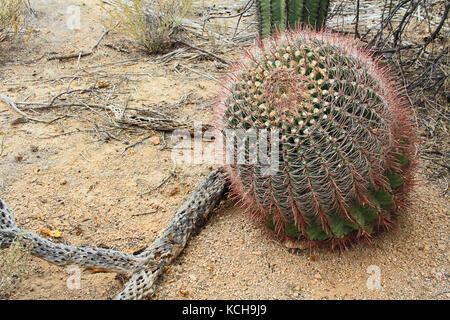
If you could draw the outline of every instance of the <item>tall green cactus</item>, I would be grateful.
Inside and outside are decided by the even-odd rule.
[[[262,39],[270,35],[276,30],[283,31],[289,28],[295,28],[302,25],[306,25],[315,29],[319,29],[323,27],[326,17],[329,4],[329,0],[256,0],[259,28],[259,34]]]

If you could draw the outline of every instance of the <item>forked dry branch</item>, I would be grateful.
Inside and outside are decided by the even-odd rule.
[[[153,286],[159,275],[164,272],[164,267],[170,264],[180,253],[186,245],[189,239],[205,222],[223,198],[226,192],[225,175],[221,168],[210,174],[183,205],[179,208],[166,228],[156,240],[147,248],[138,254],[134,255],[108,249],[85,247],[76,247],[52,242],[32,233],[20,229],[16,226],[13,215],[4,201],[0,199],[0,248],[9,247],[18,236],[30,249],[30,253],[57,265],[70,265],[74,264],[84,267],[92,267],[122,274],[129,278],[122,291],[117,294],[115,299],[144,299],[153,293]]]

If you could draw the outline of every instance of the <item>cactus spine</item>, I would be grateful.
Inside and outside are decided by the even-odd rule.
[[[290,28],[296,28],[300,26],[308,26],[312,28],[321,29],[324,25],[330,0],[256,0],[257,9],[257,13],[259,28],[259,34],[261,38],[265,38],[275,32],[275,30],[284,31]]]
[[[377,229],[390,227],[394,217],[405,204],[405,199],[410,188],[415,160],[415,133],[410,111],[385,70],[381,70],[368,54],[350,39],[329,33],[301,30],[288,32],[276,39],[268,40],[251,50],[230,75],[230,82],[226,85],[221,102],[216,108],[220,127],[224,129],[242,130],[261,129],[279,132],[279,166],[276,172],[268,174],[260,163],[228,164],[228,174],[235,194],[257,220],[265,223],[281,238],[294,238],[316,244],[344,245],[354,239],[369,238]]]

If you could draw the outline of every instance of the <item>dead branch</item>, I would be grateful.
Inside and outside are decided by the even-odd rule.
[[[88,56],[93,54],[94,51],[106,35],[116,27],[119,25],[117,24],[112,28],[104,31],[100,37],[92,47],[87,51],[81,51],[77,53],[72,54],[54,55],[48,57],[47,60],[63,60],[75,58],[81,59],[79,58],[83,57]]]
[[[21,111],[16,105],[16,104],[13,99],[5,95],[0,95],[0,98],[4,100],[12,109],[24,117],[24,122],[26,122],[29,120],[37,122],[46,123],[50,122],[48,121],[43,120],[28,116],[25,112]]]
[[[210,174],[195,191],[180,207],[161,235],[152,244],[137,255],[133,255],[109,249],[86,247],[78,247],[52,242],[37,235],[20,229],[16,225],[12,214],[0,198],[0,248],[8,248],[15,238],[19,237],[31,248],[30,253],[54,264],[62,266],[74,264],[83,267],[100,269],[111,272],[116,272],[130,277],[123,290],[116,295],[115,299],[145,299],[154,292],[154,286],[155,282],[169,264],[173,262],[185,247],[188,241],[205,223],[224,197],[227,190],[224,173],[221,168]]]
[[[213,53],[203,49],[197,47],[186,43],[182,41],[175,42],[181,44],[190,48],[201,52],[212,57],[222,63],[226,65],[229,65],[229,62],[226,60],[218,56]]]

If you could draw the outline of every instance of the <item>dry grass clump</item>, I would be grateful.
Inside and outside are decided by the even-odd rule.
[[[174,36],[183,19],[192,5],[192,0],[117,0],[113,9],[108,11],[109,15],[108,24],[114,24],[119,23],[122,27],[123,32],[130,35],[141,44],[142,44],[149,53],[158,53],[163,51],[173,42]]]
[[[22,13],[23,13],[24,4],[22,0],[0,0],[0,41],[3,41],[9,33],[17,34],[24,22]]]
[[[28,274],[30,270],[29,261],[29,249],[23,242],[21,238],[15,238],[12,242],[9,248],[0,250],[0,298],[6,298],[10,296],[20,278]],[[1,242],[0,247],[1,249]]]

